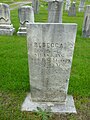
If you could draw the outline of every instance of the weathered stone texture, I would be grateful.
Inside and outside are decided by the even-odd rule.
[[[68,16],[76,16],[76,3],[74,1],[71,5],[71,7],[70,7],[68,12]]]
[[[61,103],[66,101],[67,92],[68,88],[71,67],[73,54],[75,41],[76,31],[76,24],[54,24],[56,23],[51,24],[47,23],[49,24],[28,24],[27,27],[28,34],[27,32],[28,38],[28,52],[29,60],[28,58],[29,63],[29,67],[30,73],[29,72],[30,78],[30,82],[31,96],[33,101],[37,101],[48,102],[48,101],[53,102],[61,102]]]
[[[33,8],[30,6],[23,6],[19,8],[18,11],[19,18],[20,22],[20,26],[18,31],[17,34],[20,35],[26,35],[27,31],[26,33],[26,24],[29,23],[34,23],[34,15]]]
[[[53,2],[48,2],[48,23],[62,23],[62,14],[63,6],[63,2],[55,1]]]
[[[0,35],[13,35],[15,29],[14,29],[12,24],[11,23],[10,16],[10,12],[9,5],[2,3],[0,3]]]

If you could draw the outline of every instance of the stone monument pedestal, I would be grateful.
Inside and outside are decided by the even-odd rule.
[[[19,27],[17,34],[19,36],[26,36],[27,32],[26,31],[26,27]]]
[[[10,10],[9,5],[2,3],[0,3],[0,35],[13,35],[13,34],[15,30],[15,27],[14,29],[12,23],[11,25],[10,14]]]
[[[33,110],[37,111],[37,107],[41,108],[42,110],[46,110],[47,112],[60,113],[77,113],[76,110],[74,103],[73,97],[71,96],[67,96],[66,101],[67,102],[58,103],[60,102],[33,102],[31,96],[31,94],[28,94],[23,104],[22,103],[22,107],[21,110],[24,111],[35,111]]]
[[[13,28],[13,25],[0,25],[0,35],[13,35],[13,34],[15,30],[15,28]]]
[[[18,13],[20,22],[20,26],[18,30],[17,35],[22,36],[26,36],[27,33],[26,26],[27,23],[34,23],[34,12],[32,7],[30,6],[22,6],[18,9]]]

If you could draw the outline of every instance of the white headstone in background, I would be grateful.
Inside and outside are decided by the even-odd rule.
[[[39,11],[39,0],[32,0],[32,6],[34,10],[34,12],[36,15]]]
[[[66,0],[65,8],[66,12],[67,10],[68,12],[71,5],[71,0]]]
[[[78,10],[79,12],[83,12],[84,10],[85,0],[80,0],[79,9]]]
[[[84,19],[83,27],[82,32],[83,37],[85,37],[90,38],[90,5],[87,5],[86,8]]]
[[[63,0],[56,0],[58,1],[52,0],[44,0],[48,2],[48,23],[62,23],[62,19],[63,5]]]
[[[18,11],[19,18],[20,22],[20,26],[18,31],[17,34],[20,35],[26,35],[26,24],[29,23],[34,23],[34,15],[33,8],[30,6],[23,6],[19,8]]]
[[[10,16],[10,12],[9,5],[2,3],[0,3],[0,35],[13,35],[13,33],[15,29],[14,29],[12,24],[11,23]]]
[[[76,3],[74,1],[71,5],[71,7],[70,7],[68,12],[68,16],[76,16]]]
[[[22,106],[22,110],[30,111],[37,110],[37,107],[39,107],[44,110],[51,110],[51,112],[57,112],[66,113],[64,112],[73,113],[71,112],[76,113],[76,112],[73,99],[72,96],[67,96],[71,68],[73,55],[75,42],[77,25],[75,24],[70,24],[50,23],[45,23],[47,24],[42,23],[40,23],[35,24],[27,24],[27,34],[28,56],[29,66],[30,86],[30,91],[31,95],[28,95],[23,105]]]

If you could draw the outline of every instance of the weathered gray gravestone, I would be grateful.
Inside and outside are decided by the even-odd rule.
[[[79,12],[83,12],[84,10],[85,0],[80,0],[79,9],[78,10]]]
[[[68,16],[76,16],[76,3],[74,1],[71,5],[71,7],[70,7],[68,12]]]
[[[66,0],[65,8],[66,12],[67,10],[68,12],[71,5],[71,0]]]
[[[23,36],[27,34],[26,29],[26,23],[34,23],[34,15],[33,8],[30,6],[23,6],[19,8],[18,11],[20,23],[19,31],[18,29],[17,35],[22,35],[20,36],[24,35]]]
[[[10,12],[9,5],[2,3],[0,3],[0,35],[13,35],[15,29],[14,29],[12,24],[11,23],[10,16]]]
[[[57,1],[53,0],[46,0],[48,3],[48,23],[62,23],[62,16],[63,4],[63,0],[55,0]]]
[[[83,37],[89,37],[90,39],[90,5],[87,5],[86,8],[84,19],[83,27],[82,31]]]
[[[60,113],[76,113],[76,108],[75,110],[74,102],[72,96],[68,96],[67,94],[69,82],[71,68],[73,55],[75,42],[76,32],[77,25],[75,24],[70,24],[50,23],[45,23],[47,24],[42,23],[39,23],[35,24],[27,24],[27,34],[28,56],[29,66],[30,86],[30,94],[26,97],[25,101],[22,106],[22,111],[30,111],[37,110],[37,107],[39,107],[44,110],[46,109],[48,111]]]
[[[35,15],[36,14],[39,13],[39,0],[32,0],[32,6],[34,10]]]

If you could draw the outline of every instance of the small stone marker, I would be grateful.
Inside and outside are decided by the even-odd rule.
[[[83,37],[85,37],[90,38],[90,5],[87,5],[86,8],[84,19],[83,28],[82,33]]]
[[[13,35],[15,29],[14,29],[12,24],[11,23],[10,16],[10,12],[9,5],[2,3],[0,3],[0,35]]]
[[[48,3],[48,23],[62,23],[62,16],[63,4],[63,0],[55,0],[57,1],[53,0],[46,0]]]
[[[68,16],[76,16],[76,3],[74,1],[71,5],[71,7],[70,7],[68,12]]]
[[[80,0],[79,9],[78,10],[79,12],[83,12],[84,10],[85,0]]]
[[[26,23],[34,23],[34,15],[33,8],[30,6],[23,6],[19,8],[18,11],[20,23],[19,31],[18,29],[17,35],[25,36],[27,34],[26,29]]]
[[[39,0],[32,0],[32,6],[34,10],[35,15],[36,14],[39,13]]]
[[[75,110],[74,102],[72,96],[67,96],[68,87],[69,83],[70,74],[72,61],[74,48],[75,42],[77,25],[75,24],[70,24],[50,23],[45,23],[47,24],[41,23],[37,23],[33,24],[27,24],[27,34],[28,38],[27,42],[28,48],[28,55],[29,67],[30,73],[29,71],[30,79],[30,91],[31,93],[26,97],[25,101],[22,106],[22,111],[30,111],[37,110],[37,107],[39,107],[44,110],[46,109],[48,111],[59,113],[76,113],[76,108]]]
[[[71,0],[66,0],[65,10],[68,11],[69,11],[70,5],[71,7]]]

